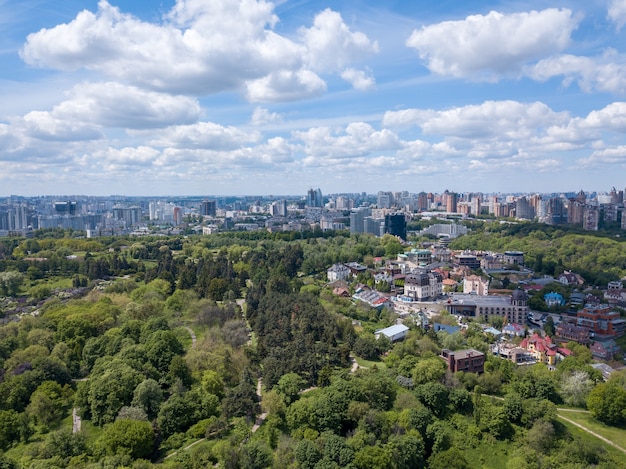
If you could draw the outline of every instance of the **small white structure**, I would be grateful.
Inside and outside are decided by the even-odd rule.
[[[408,327],[402,324],[398,324],[379,330],[375,331],[375,335],[376,339],[379,339],[381,335],[386,337],[392,342],[404,339],[409,331]]]

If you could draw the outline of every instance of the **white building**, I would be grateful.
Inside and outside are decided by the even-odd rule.
[[[485,280],[478,276],[474,275],[470,275],[465,277],[463,281],[463,293],[470,294],[474,294],[484,296],[488,295],[489,280]]]
[[[350,269],[346,266],[342,264],[335,264],[328,269],[327,270],[327,277],[329,282],[333,282],[337,280],[344,280],[349,277],[350,277],[351,273]]]
[[[410,274],[405,277],[404,295],[418,301],[422,301],[433,300],[443,293],[443,278],[439,273],[435,272],[422,272],[424,273]]]
[[[392,342],[404,339],[408,333],[409,329],[408,327],[402,324],[398,324],[379,330],[375,331],[375,336],[378,340],[382,336],[386,337]]]

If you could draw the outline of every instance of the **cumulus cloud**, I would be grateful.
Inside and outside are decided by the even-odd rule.
[[[360,90],[367,90],[373,87],[375,83],[374,78],[370,75],[368,75],[365,71],[352,68],[346,68],[341,74],[341,78],[348,82],[352,84],[353,88]]]
[[[333,129],[329,127],[322,127],[312,128],[306,131],[293,132],[295,138],[304,142],[305,153],[310,156],[323,157],[330,156],[334,158],[343,158],[366,155],[381,151],[393,151],[403,148],[403,143],[395,133],[387,129],[377,131],[369,124],[362,122],[350,123],[345,129]]]
[[[244,145],[259,142],[262,135],[258,132],[244,132],[232,126],[226,127],[210,122],[201,122],[193,125],[183,126],[174,126],[166,129],[161,133],[159,138],[151,142],[151,144],[160,147],[188,148],[197,149],[228,150],[238,148]]]
[[[579,159],[577,163],[586,167],[596,167],[601,164],[606,165],[617,165],[626,166],[626,146],[624,145],[594,151],[589,157]]]
[[[307,63],[310,68],[319,72],[330,71],[337,71],[342,69],[347,65],[379,51],[377,42],[371,40],[364,34],[360,32],[352,32],[344,22],[340,14],[329,9],[327,9],[315,16],[313,27],[309,28],[301,28],[300,32],[306,49]]]
[[[577,26],[579,20],[573,16],[571,10],[565,9],[545,9],[547,10],[508,14],[492,11],[486,15],[473,15],[459,21],[448,21],[423,27],[419,30],[414,30],[406,42],[407,46],[417,50],[421,59],[426,61],[426,65],[431,72],[439,75],[495,81],[503,74],[517,74],[524,64],[564,51],[570,42],[572,33]]]
[[[274,72],[263,78],[257,80],[251,81],[246,84],[246,91],[247,99],[251,102],[283,102],[311,98],[319,95],[326,91],[326,84],[320,77],[310,70],[302,69],[297,71],[283,70]]]
[[[41,140],[64,141],[89,140],[102,138],[103,134],[98,127],[78,121],[61,119],[54,117],[51,113],[42,111],[32,111],[24,116],[25,129],[30,136]]]
[[[440,111],[413,109],[386,112],[383,118],[383,126],[405,126],[411,124],[419,126],[425,134],[440,135],[462,138],[486,138],[499,137],[517,139],[527,138],[535,133],[536,129],[565,122],[569,119],[567,113],[558,113],[551,110],[548,106],[541,102],[525,103],[509,100],[505,101],[487,101],[479,105],[473,105],[458,107]]]
[[[535,80],[544,81],[556,76],[564,76],[563,85],[567,86],[574,81],[578,83],[581,89],[586,92],[598,91],[622,94],[626,94],[626,56],[610,50],[600,57],[587,57],[565,54],[541,60],[532,67],[528,67],[526,73]]]
[[[257,106],[254,110],[251,119],[251,124],[256,126],[260,126],[273,123],[282,122],[282,117],[279,113],[271,112],[268,109]]]
[[[77,85],[69,93],[69,98],[53,108],[52,113],[55,117],[67,120],[83,121],[92,122],[103,126],[135,129],[164,127],[176,123],[191,123],[196,121],[201,113],[201,108],[196,99],[183,96],[172,96],[168,94],[146,91],[136,87],[122,85],[118,83],[108,82],[106,83],[89,83]]]
[[[23,60],[32,65],[63,70],[85,69],[95,71],[131,85],[174,94],[204,95],[227,90],[246,89],[250,98],[256,101],[277,101],[307,97],[325,90],[325,84],[317,73],[338,73],[354,62],[377,51],[377,46],[362,33],[350,31],[339,14],[328,9],[316,16],[312,28],[301,28],[299,42],[282,36],[271,30],[279,19],[273,12],[273,4],[260,0],[217,0],[209,2],[197,0],[179,0],[160,23],[149,23],[122,12],[105,0],[101,0],[95,13],[84,9],[71,22],[30,34],[21,52]],[[289,93],[283,89],[285,80],[290,83]]]
[[[618,30],[622,28],[626,22],[626,0],[611,0],[608,10],[608,18],[615,23]]]

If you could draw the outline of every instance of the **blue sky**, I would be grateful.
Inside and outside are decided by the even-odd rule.
[[[126,195],[303,194],[310,187],[320,187],[324,193],[389,190],[515,192],[601,191],[626,187],[626,0],[546,1],[266,1],[248,0],[90,1],[0,0],[0,196],[53,194]]]

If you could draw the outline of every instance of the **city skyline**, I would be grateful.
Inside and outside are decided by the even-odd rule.
[[[83,194],[87,195],[168,196],[304,194],[309,187],[321,188],[324,194],[397,189],[418,192],[545,193],[622,190],[626,184],[626,50],[626,0],[540,2],[536,1],[422,2],[227,1],[173,0],[154,2],[71,0],[65,2],[0,0],[0,195]]]

